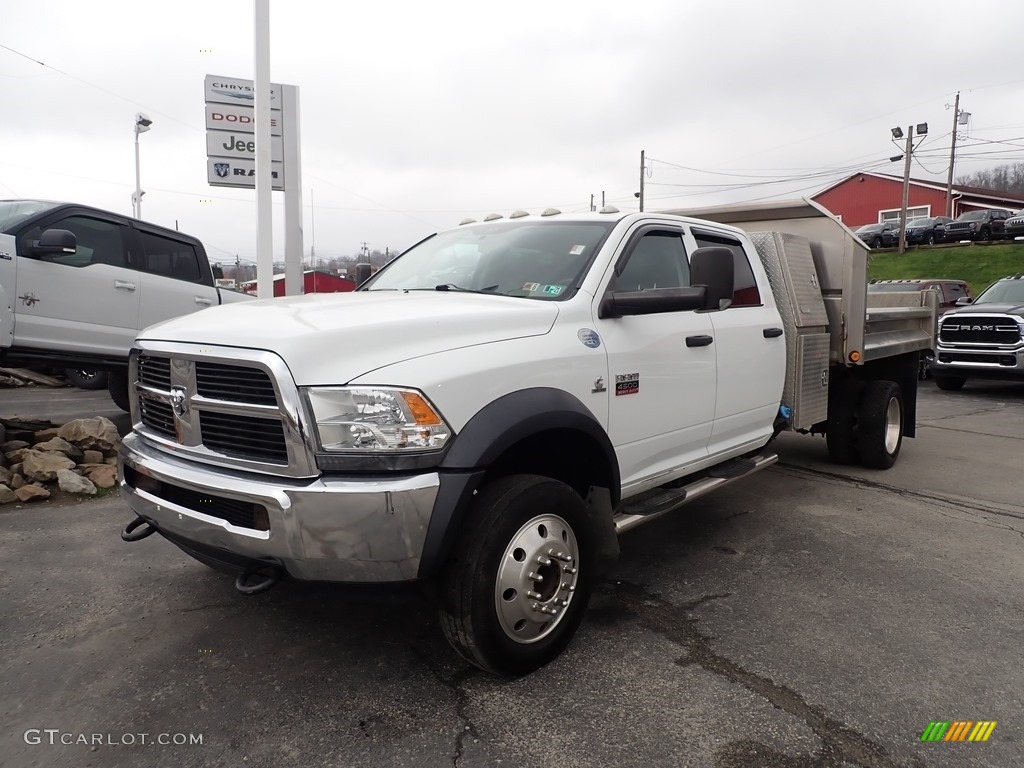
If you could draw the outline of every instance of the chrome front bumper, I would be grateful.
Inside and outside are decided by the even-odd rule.
[[[134,434],[125,437],[119,458],[121,495],[134,512],[173,540],[219,550],[236,558],[275,562],[296,579],[360,583],[408,581],[416,578],[427,530],[439,486],[439,474],[432,473],[375,479],[301,479],[267,476],[207,466],[170,457]],[[209,496],[212,512],[218,498],[260,504],[266,509],[269,531],[236,526],[226,520],[168,500],[151,491],[167,486],[182,490],[192,498]]]

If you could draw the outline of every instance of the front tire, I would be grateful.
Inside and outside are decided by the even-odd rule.
[[[124,371],[110,371],[108,379],[108,391],[115,405],[122,410],[126,412],[130,412],[130,402],[128,388],[128,374],[126,370]]]
[[[931,245],[935,245],[936,241],[936,237],[934,233],[929,233],[927,237],[927,244],[931,246]]]
[[[568,644],[581,621],[592,591],[596,564],[595,538],[587,520],[587,508],[578,494],[562,482],[535,475],[513,475],[490,482],[477,497],[460,534],[454,553],[441,575],[440,622],[448,641],[466,660],[487,671],[506,677],[517,677],[533,671],[555,659]]]
[[[859,458],[864,466],[879,469],[887,469],[893,466],[901,450],[904,421],[904,412],[902,392],[898,384],[892,381],[876,380],[868,383],[863,394],[858,412],[858,427],[857,438]]]

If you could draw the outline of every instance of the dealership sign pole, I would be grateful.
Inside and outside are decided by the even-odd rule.
[[[285,192],[285,286],[288,296],[302,293],[302,260],[303,248],[299,127],[299,89],[295,86],[269,83],[269,54],[265,51],[267,63],[260,63],[260,0],[255,0],[256,24],[257,76],[263,69],[268,83],[260,89],[253,80],[207,75],[205,79],[207,165],[209,185],[257,189],[257,292],[260,297],[273,295],[272,214],[269,203],[264,211],[258,183],[261,147],[268,153],[269,182],[266,186],[267,198],[271,189]],[[260,120],[257,116],[262,105],[270,116]],[[264,136],[258,129],[261,123],[268,128]],[[269,47],[268,38],[264,36],[262,46]],[[261,102],[260,93],[270,95]]]
[[[273,297],[272,207],[270,127],[271,107],[270,103],[269,0],[254,0],[255,33],[254,38],[255,108],[255,179],[257,210],[257,297],[262,298]]]

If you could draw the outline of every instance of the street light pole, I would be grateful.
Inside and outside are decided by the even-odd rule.
[[[153,121],[146,115],[142,113],[138,113],[135,117],[135,124],[134,128],[135,140],[135,173],[136,187],[132,197],[134,218],[141,219],[141,201],[144,193],[141,188],[139,134],[150,130]]]
[[[906,217],[909,199],[909,186],[911,162],[913,147],[914,128],[912,125],[908,127],[906,140],[905,161],[900,218],[900,225],[898,253],[902,255],[905,251],[906,247]]]

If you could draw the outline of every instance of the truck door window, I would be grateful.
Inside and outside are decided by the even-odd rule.
[[[44,229],[61,229],[71,231],[77,238],[77,248],[75,254],[61,254],[44,257],[44,261],[76,267],[84,267],[94,264],[106,264],[118,267],[127,267],[125,243],[125,226],[116,223],[85,216],[71,216],[46,223],[43,227],[34,227],[22,235],[21,240],[22,253],[26,253],[29,246],[38,241]]]
[[[197,253],[193,245],[147,232],[140,232],[145,258],[143,271],[190,282],[198,282],[201,278]]]
[[[955,303],[956,300],[967,295],[964,287],[959,284],[946,283],[943,288],[944,296],[944,301],[948,303]]]
[[[636,244],[630,254],[622,271],[615,280],[614,289],[620,291],[635,291],[662,288],[676,288],[689,286],[689,264],[680,234],[676,232],[651,232],[644,235]]]
[[[694,229],[692,233],[699,247],[715,246],[728,248],[733,252],[734,270],[734,295],[731,307],[760,306],[761,302],[759,291],[747,256],[740,242],[734,238],[710,232]]]

